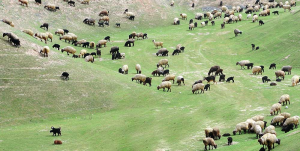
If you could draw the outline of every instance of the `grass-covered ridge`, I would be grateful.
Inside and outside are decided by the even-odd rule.
[[[221,133],[232,132],[236,124],[256,115],[264,115],[269,124],[272,118],[269,114],[270,106],[277,102],[282,94],[289,94],[291,98],[291,104],[288,109],[281,110],[299,116],[299,86],[291,87],[291,76],[300,75],[299,64],[299,32],[298,25],[300,18],[298,11],[300,7],[293,7],[293,13],[285,12],[281,9],[271,9],[279,10],[280,16],[259,17],[266,23],[262,26],[245,19],[247,15],[243,14],[244,21],[228,25],[222,31],[219,26],[224,19],[217,19],[214,27],[197,28],[193,31],[188,31],[188,21],[181,21],[181,25],[175,26],[171,25],[174,17],[179,17],[179,13],[184,12],[191,16],[201,10],[193,10],[185,6],[184,2],[179,3],[184,7],[175,6],[174,10],[164,5],[160,6],[156,3],[151,3],[158,12],[150,15],[141,12],[135,22],[130,22],[122,16],[123,9],[117,13],[117,6],[113,5],[111,26],[107,28],[92,27],[82,23],[83,18],[89,14],[96,18],[101,9],[110,6],[106,4],[100,8],[90,5],[90,9],[83,4],[71,9],[65,5],[61,6],[62,10],[55,13],[46,11],[42,7],[31,4],[26,8],[7,2],[0,2],[4,5],[1,9],[2,18],[8,17],[16,20],[16,28],[11,28],[1,22],[0,27],[1,32],[12,31],[22,39],[22,47],[17,49],[10,46],[5,38],[0,38],[0,73],[0,145],[0,150],[154,150],[158,149],[177,150],[203,150],[204,146],[201,140],[204,136],[204,128],[217,126],[221,129]],[[52,48],[48,58],[40,57],[37,51],[45,44],[19,31],[27,27],[36,32],[44,32],[38,25],[48,21],[52,24],[50,30],[53,34],[57,28],[67,28],[81,39],[95,42],[110,34],[112,40],[106,48],[102,48],[102,54],[101,59],[97,58],[93,64],[87,63],[82,59],[74,59]],[[156,69],[156,63],[163,58],[169,58],[170,73],[184,76],[186,85],[182,86],[173,85],[171,94],[155,89],[164,77],[153,77],[152,87],[147,87],[131,81],[136,72],[134,68],[137,63],[141,65],[143,74],[150,76],[152,71]],[[211,86],[211,90],[200,95],[192,95],[191,88],[192,83],[206,76],[209,68],[214,65],[220,65],[226,77],[235,76],[235,83],[220,83]],[[216,141],[219,150],[259,150],[260,146],[255,138],[255,134],[244,134],[232,137],[235,145],[226,147],[226,137]],[[261,76],[268,75],[273,82],[275,78],[274,70],[269,70],[268,66],[273,62],[277,64],[278,71],[284,64],[293,66],[292,75],[287,75],[285,80],[274,87],[261,83]],[[275,147],[275,150],[298,150],[299,145],[295,142],[299,136],[299,129],[284,134],[277,128],[277,137],[282,140],[282,144]],[[170,51],[174,50],[175,46],[180,43],[186,47],[186,51],[178,56],[160,57],[155,56],[156,50],[152,42],[153,39],[164,42],[164,46]],[[234,63],[247,58],[256,65],[265,65],[265,71],[263,75],[253,76],[250,70],[242,70]],[[127,48],[123,46],[127,37],[132,31],[148,33],[149,39],[137,40],[134,47]],[[112,61],[109,52],[111,46],[120,46],[120,52],[126,52],[126,59],[122,60]],[[62,127],[62,136],[53,137],[49,132],[51,126]],[[125,64],[129,65],[129,75],[117,74],[118,68]],[[66,82],[59,79],[60,74],[67,70],[70,74],[70,80]],[[55,37],[54,42],[49,42],[48,46],[58,43],[64,47],[69,45]],[[54,139],[59,139],[63,141],[63,145],[59,146],[52,145]],[[236,27],[244,33],[235,38],[233,32]],[[259,51],[251,51],[251,42],[261,47]],[[118,21],[123,22],[120,29],[113,27],[113,23]],[[138,8],[134,3],[129,4],[130,9]],[[159,13],[164,8],[167,13],[163,14]],[[74,8],[82,13],[71,12]],[[22,13],[25,17],[17,19]],[[83,48],[76,47],[78,52]],[[87,49],[90,53],[96,50]],[[143,9],[148,12],[152,11]]]

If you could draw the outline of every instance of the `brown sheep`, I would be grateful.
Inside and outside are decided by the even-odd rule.
[[[284,71],[277,71],[275,72],[276,78],[276,79],[280,77],[282,77],[283,81],[284,79],[285,74]]]
[[[100,16],[108,16],[109,15],[109,11],[105,10],[104,10],[100,12],[99,15]]]
[[[210,146],[212,146],[212,150],[214,147],[216,149],[217,148],[217,144],[215,142],[213,138],[203,138],[203,142],[205,146],[205,150],[207,150],[207,144],[209,146],[209,150],[210,150]]]
[[[62,144],[62,141],[58,140],[56,140],[55,139],[54,144]]]
[[[109,23],[109,17],[107,16],[102,16],[104,17],[100,17],[99,21],[100,23],[103,19],[103,21]]]
[[[20,3],[21,1],[21,5],[26,5],[27,8],[28,6],[28,0],[19,0]]]
[[[6,19],[2,19],[2,23],[3,22],[11,26],[12,27],[14,27],[14,25],[12,21]]]

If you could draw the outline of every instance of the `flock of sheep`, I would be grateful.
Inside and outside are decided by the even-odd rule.
[[[288,113],[281,113],[273,118],[270,126],[266,127],[266,123],[263,116],[256,116],[237,124],[233,132],[234,136],[237,133],[241,134],[241,131],[247,132],[246,131],[255,133],[259,143],[263,146],[261,150],[264,150],[264,146],[265,144],[270,151],[273,146],[274,149],[274,143],[280,144],[280,139],[276,138],[275,125],[283,126],[282,130],[286,132],[293,129],[294,125],[297,129],[299,116],[292,116]],[[258,1],[253,5],[248,4],[245,8],[239,6],[235,7],[231,10],[224,6],[221,7],[221,11],[213,10],[212,12],[202,13],[197,13],[194,19],[201,20],[206,18],[209,20],[199,23],[203,27],[207,26],[210,20],[213,27],[215,24],[214,19],[222,17],[222,13],[224,13],[224,21],[221,25],[222,30],[226,24],[237,22],[242,20],[242,14],[235,15],[235,13],[239,13],[246,9],[247,19],[250,17],[253,12],[257,12],[262,8],[263,10],[257,15],[253,13],[252,21],[254,22],[258,21],[258,17],[270,15],[270,8],[281,7],[281,8],[291,10],[291,6],[296,6],[296,2],[293,0],[290,2],[283,3],[271,2],[261,3]],[[96,47],[96,52],[89,53],[83,48],[77,56],[76,54],[76,49],[70,45],[61,49],[61,52],[66,51],[68,55],[72,54],[74,58],[85,58],[86,62],[93,62],[95,61],[93,56],[101,56],[101,50],[99,50],[102,46],[106,47],[106,43],[110,41],[109,35],[102,40],[99,40],[97,44],[94,42],[89,42],[83,39],[77,41],[78,36],[70,32],[66,29],[57,29],[54,35],[58,35],[60,40],[71,43],[75,46],[80,46],[92,49]],[[163,89],[171,92],[171,88],[175,81],[175,79],[178,85],[184,84],[184,77],[170,74],[168,69],[164,69],[170,66],[168,59],[161,59],[156,65],[157,69],[152,72],[153,76],[161,75],[165,76],[160,85],[157,86],[157,89]],[[221,134],[219,128],[208,128],[205,130],[206,138],[202,139],[207,151],[207,146],[217,148],[217,145],[214,139],[221,139]],[[29,29],[21,30],[25,33],[42,41],[44,41],[46,45],[49,38],[51,41],[54,37],[52,33],[48,32],[49,24],[45,23],[39,27],[48,31],[44,33],[35,33]],[[216,76],[220,76],[219,82],[225,81],[225,76],[222,69],[218,66],[212,66],[208,73],[208,77],[203,77],[208,83],[212,81],[212,82],[216,83]],[[142,84],[151,86],[152,78],[142,74],[141,65],[137,63],[135,67],[137,74],[131,79]],[[245,69],[245,65],[249,70],[251,67],[253,75],[264,73],[264,66],[256,66],[248,60],[243,60],[235,63]],[[270,114],[274,115],[281,111],[281,106],[290,101],[290,96],[286,94],[281,96],[279,102],[271,106]],[[134,32],[129,35],[129,38],[124,45],[129,47],[134,46],[135,38],[138,40],[139,38],[146,39],[147,37],[147,33],[138,33]],[[210,84],[202,84],[202,80],[197,80],[192,86],[192,93],[199,93],[200,89],[204,94],[204,90],[210,90]],[[291,74],[292,66],[284,66],[281,70],[275,72],[276,78],[279,83],[281,81],[280,76],[284,81],[285,73]],[[159,42],[152,40],[155,48],[162,47],[157,51],[156,56],[168,56],[169,51],[165,48],[163,48],[163,42]],[[100,12],[99,16],[103,16],[99,20],[98,24],[100,26],[104,24],[109,26],[109,11],[104,10]],[[8,36],[8,39],[13,45],[20,46],[20,40],[14,33],[3,33],[3,37]],[[125,53],[119,53],[119,47],[111,47],[112,60],[125,58]],[[180,44],[178,44],[172,55],[183,53],[185,48]],[[44,57],[48,57],[50,50],[49,46],[44,46],[40,51]],[[50,4],[44,6],[44,8],[53,11],[59,10],[60,7]],[[119,73],[128,74],[129,69],[128,65],[124,65],[119,69]],[[85,18],[83,22],[90,25],[95,25],[95,19],[89,18]],[[135,15],[126,9],[124,13],[129,19],[134,20]],[[194,22],[192,18],[189,23],[189,29],[192,30],[197,27],[197,22]],[[296,86],[299,81],[299,76],[292,76],[292,86]],[[7,19],[3,19],[2,21],[10,26],[14,27],[13,22]],[[28,0],[19,0],[20,4],[28,7]],[[180,25],[180,18],[174,18],[173,25]],[[243,32],[236,28],[234,31],[235,37]],[[180,14],[182,20],[187,20],[187,14]],[[68,4],[75,7],[75,2],[73,1],[63,0],[68,2]],[[60,44],[55,44],[51,47],[60,50]],[[271,81],[266,75],[262,79],[263,82]],[[234,77],[228,77],[226,82],[234,81]],[[228,137],[228,145],[232,144],[232,137]],[[271,64],[269,69],[276,68],[276,63]],[[83,0],[81,4],[89,4],[89,0]],[[41,4],[41,0],[35,0],[37,4]],[[64,76],[68,78],[69,74],[64,72]],[[262,25],[264,24],[261,19],[258,24]],[[230,134],[226,133],[222,136],[230,136]],[[274,11],[273,14],[278,14],[278,11]],[[171,6],[174,6],[174,1],[172,1]],[[57,142],[54,144],[61,144],[61,142]],[[252,43],[252,50],[255,46]],[[271,85],[276,85],[276,83],[271,83]],[[119,22],[116,26],[120,26]],[[260,48],[257,46],[256,50]],[[213,73],[216,75],[209,75]]]

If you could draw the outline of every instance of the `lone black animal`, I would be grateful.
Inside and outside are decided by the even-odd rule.
[[[107,36],[103,39],[109,41],[110,41],[110,36]]]
[[[225,133],[221,136],[231,136],[231,134],[229,133]]]
[[[262,81],[263,83],[267,82],[267,83],[272,80],[268,79],[268,76],[264,76],[263,78],[262,76]]]
[[[136,16],[130,16],[129,19],[130,20],[134,21],[135,17]]]
[[[131,47],[131,43],[134,47],[134,40],[130,40],[126,41],[126,42],[124,46],[127,47]]]
[[[259,50],[259,46],[258,47],[257,45],[256,50]]]
[[[228,141],[228,145],[231,145],[233,140],[232,137],[228,137],[227,139]]]
[[[60,50],[60,45],[59,44],[55,44],[51,47],[54,48],[58,48],[56,49]]]
[[[68,4],[71,6],[75,7],[75,2],[71,0],[72,1],[68,1]]]
[[[189,24],[193,23],[193,19],[190,19]]]
[[[204,88],[204,90],[208,91],[207,90],[209,89],[210,91],[210,84],[206,84]]]
[[[261,20],[259,20],[259,25],[264,25],[264,22]]]
[[[194,9],[195,4],[193,3],[191,7],[193,7]]]
[[[252,46],[252,50],[256,49],[255,48],[255,44],[251,44]]]
[[[276,11],[271,12],[275,15],[275,14],[279,15],[279,13],[280,12]]]
[[[34,1],[38,4],[41,4],[41,0],[36,0]]]
[[[219,6],[223,6],[223,2],[221,0]]]
[[[50,133],[53,133],[53,137],[55,134],[55,137],[57,133],[59,137],[60,134],[61,136],[61,127],[57,128],[54,128],[52,125],[51,129],[53,130],[50,130]]]
[[[225,81],[230,83],[231,80],[234,84],[234,77],[228,77],[230,78],[226,78],[228,79]]]
[[[224,75],[220,75],[219,82],[223,81],[224,83],[225,79],[225,75],[223,74]]]
[[[274,63],[272,63],[269,68],[270,69],[274,69],[275,68],[276,70],[276,64]]]
[[[67,72],[63,72],[61,76],[61,78],[65,80],[69,80],[69,73]]]
[[[40,27],[40,28],[44,28],[48,30],[46,31],[48,31],[49,24],[47,23],[43,23]]]
[[[120,23],[116,23],[116,26],[119,27],[120,27],[121,24]]]

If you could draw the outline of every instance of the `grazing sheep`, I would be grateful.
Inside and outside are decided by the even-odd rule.
[[[270,86],[276,86],[277,84],[273,82],[272,83],[271,81]]]
[[[232,137],[228,137],[227,139],[228,141],[228,145],[231,145],[233,140]]]
[[[253,131],[255,126],[258,125],[263,129],[266,127],[267,122],[265,121],[256,121],[255,124],[254,122],[251,128],[252,129],[248,128]]]
[[[50,48],[48,46],[44,46],[43,49],[40,50],[40,53],[44,52],[43,53],[45,58],[47,55],[47,58],[50,51]]]
[[[48,35],[45,33],[37,33],[33,36],[40,38],[41,41],[44,40],[46,45],[47,43]]]
[[[129,47],[131,47],[131,43],[134,47],[134,44],[135,40],[134,39],[130,39],[126,41],[124,46]]]
[[[262,70],[260,66],[254,66],[252,70],[252,73],[255,75],[261,73],[262,76]]]
[[[120,24],[122,23],[116,23],[116,26],[119,27],[120,27]]]
[[[256,133],[256,137],[257,139],[259,135],[262,134],[262,129],[259,125],[255,125],[254,128],[254,132]]]
[[[285,116],[278,116],[280,115],[273,117],[273,119],[272,119],[270,124],[275,126],[276,125],[280,124],[281,125],[282,125],[285,118],[283,117]]]
[[[298,127],[299,117],[300,116],[292,116],[294,117],[287,118],[284,123],[283,126],[286,126],[290,124],[294,124],[296,129]]]
[[[290,12],[291,10],[291,6],[289,5],[284,5],[282,6],[284,10],[284,12],[285,12],[287,8]]]
[[[187,20],[187,15],[183,13],[184,14],[180,14],[180,16],[181,16],[183,20]]]
[[[169,52],[166,48],[162,48],[158,50],[156,54],[157,56],[161,55],[162,56],[168,56],[168,52]]]
[[[59,50],[60,49],[60,45],[59,44],[55,44],[51,47],[53,48],[57,48]]]
[[[119,53],[119,47],[115,46],[113,47],[111,47],[110,54]]]
[[[255,121],[263,121],[264,120],[264,116],[258,115],[251,118],[252,119]]]
[[[105,10],[104,10],[100,12],[99,15],[100,16],[108,16],[109,15],[109,11]]]
[[[6,19],[2,19],[2,23],[3,22],[11,26],[12,27],[14,27],[14,23],[11,21]]]
[[[262,81],[263,83],[267,82],[267,83],[272,80],[268,79],[267,75],[266,77],[265,75],[263,78],[262,76]]]
[[[91,55],[89,55],[85,57],[85,61],[88,62],[89,62],[93,63],[94,61],[94,57]]]
[[[228,133],[225,133],[221,136],[232,136]]]
[[[221,76],[220,74],[219,81],[219,82],[223,81],[224,83],[225,79],[225,75],[223,73]]]
[[[80,51],[79,58],[82,56],[84,58],[85,58],[84,55],[87,54],[87,50],[83,49]]]
[[[22,4],[20,5],[24,5],[25,7],[25,4],[27,8],[28,6],[28,0],[20,0],[18,1]]]
[[[163,91],[165,91],[165,88],[168,88],[167,92],[170,90],[171,93],[171,89],[172,83],[168,81],[164,81],[158,86],[157,87],[158,91],[159,89],[163,88]]]
[[[89,1],[91,0],[84,0],[80,3],[83,4],[89,4]]]
[[[278,103],[274,104],[273,104],[270,111],[271,116],[276,114],[275,113],[277,110],[277,115],[279,110],[281,114],[281,107],[282,105]]]
[[[64,39],[66,43],[67,39],[69,44],[70,42],[70,41],[74,40],[73,39],[71,35],[64,35],[59,38],[60,40],[63,39]]]
[[[162,75],[164,76],[169,75],[169,69],[165,69],[167,70],[163,70]],[[158,73],[161,74],[161,72]],[[160,66],[159,68],[161,68]]]
[[[206,138],[210,137],[213,138],[213,128],[205,128],[205,136]]]
[[[96,26],[95,25],[95,19],[91,18],[85,18],[83,21],[83,23],[90,25]]]
[[[204,17],[203,13],[196,13],[195,18],[195,19],[200,20],[202,20],[203,17],[204,19]]]
[[[181,82],[185,85],[183,76],[179,76],[178,75],[177,80],[178,85],[181,85]]]
[[[57,31],[55,31],[55,36],[57,34],[63,36],[65,33],[63,29],[57,29]]]
[[[259,20],[259,25],[264,25],[264,22],[261,20]],[[257,48],[256,50],[258,50]],[[259,48],[259,47],[258,46],[258,48]]]
[[[60,144],[58,145],[62,144],[62,141],[58,140],[54,140],[54,144]]]
[[[215,76],[210,76],[208,77],[204,77],[203,80],[206,80],[209,84],[212,80],[214,84],[215,82],[217,85],[217,82],[215,80]]]
[[[65,80],[69,80],[69,73],[68,72],[64,72],[61,74],[61,78]],[[50,130],[50,132],[51,132],[51,131]]]
[[[207,90],[209,89],[210,91],[210,84],[206,84],[204,88],[204,90],[208,91]]]
[[[137,72],[137,74],[141,74],[141,68],[140,64],[136,64],[135,68]]]
[[[77,45],[81,46],[81,44],[86,43],[86,40],[84,39],[82,39],[78,41],[73,41],[72,44],[74,44],[76,47]]]
[[[220,139],[221,137],[221,136],[219,128],[213,128],[212,134],[213,132],[213,138],[215,139],[216,138]]]
[[[234,84],[234,77],[229,77],[228,79],[227,77],[226,83],[229,82],[229,84],[231,80]]]
[[[225,23],[222,23],[221,25],[221,29],[225,28]]]
[[[75,7],[75,2],[71,0],[67,2],[69,3],[68,4],[71,6]]]
[[[275,15],[275,14],[279,15],[279,13],[280,12],[276,11],[271,12]]]
[[[240,65],[242,70],[242,68],[246,69],[244,68],[245,64],[247,64],[251,62],[248,60],[243,60],[238,62],[237,61],[236,65]]]
[[[195,27],[193,23],[192,23],[190,24],[189,25],[189,30],[194,30],[194,26]]]
[[[255,48],[255,44],[251,44],[252,48],[253,51]]]
[[[258,142],[259,142],[261,146],[262,144],[264,149],[264,145],[267,145],[266,140],[271,134],[272,133],[268,133],[264,134],[260,139],[259,137]]]
[[[176,55],[177,54],[178,56],[181,51],[177,49],[175,49],[172,54],[172,55]]]
[[[220,69],[220,66],[214,66],[212,67],[211,67],[208,73],[208,75],[209,77],[211,73],[216,72]]]
[[[223,69],[218,69],[215,73],[216,77],[218,75],[223,75]]]
[[[166,69],[167,64],[169,68],[168,59],[162,59],[158,62],[157,67],[161,66],[162,68],[162,64],[163,66],[164,64]]]
[[[120,74],[121,73],[124,74],[128,74],[128,65],[123,65],[122,68],[121,67],[119,70]],[[121,72],[120,71],[120,70],[121,68]]]
[[[288,124],[287,126],[283,126],[281,131],[284,131],[285,133],[289,132],[289,131],[294,129],[294,124]]]
[[[50,133],[53,133],[53,137],[54,135],[55,137],[57,132],[58,136],[61,135],[61,127],[57,128],[54,128],[52,125],[51,129],[53,130],[50,130]]]
[[[125,12],[126,16],[129,17],[127,16],[131,17],[129,16],[134,16],[136,15],[132,12]]]
[[[31,36],[35,35],[34,34],[33,31],[29,29],[26,29],[21,31]]]
[[[68,53],[75,54],[76,53],[76,49],[72,48],[74,47],[68,46],[62,49],[61,50],[62,54],[65,50],[67,53],[68,56],[70,54]]]
[[[53,35],[53,34],[49,32],[44,33],[46,34],[48,38],[47,41],[50,37],[52,43]]]
[[[212,150],[213,148],[217,149],[217,145],[214,140],[213,138],[203,138],[203,142],[205,146],[205,150],[207,150],[207,146],[209,146],[209,150],[210,150],[210,146],[212,146]]]
[[[193,94],[198,91],[198,94],[200,89],[202,94],[202,91],[204,94],[204,89],[205,85],[202,83],[196,83],[198,84],[194,84],[192,87],[192,90]]]
[[[284,116],[285,120],[286,119],[291,117],[290,113],[287,113],[286,112],[278,114],[281,116]]]
[[[151,88],[151,84],[152,78],[148,77],[146,77],[146,79],[143,83],[143,85],[146,85],[148,83]]]
[[[237,135],[236,134],[238,131],[240,136],[242,130],[243,130],[245,134],[248,129],[248,123],[244,122],[242,122],[237,124],[235,129],[233,131],[233,135]]]
[[[205,22],[201,22],[201,26],[204,27],[205,26]]]
[[[202,83],[202,80],[198,80],[197,82],[196,80],[192,86],[196,85],[194,84]]]
[[[109,23],[109,17],[107,16],[102,16],[104,17],[100,17],[99,22],[101,22],[103,20],[105,23]]]
[[[268,150],[271,150],[273,146],[273,150],[274,148],[274,143],[278,143],[276,144],[280,145],[280,139],[279,139],[275,136],[277,135],[271,134],[267,137],[266,142],[266,144],[268,148]]]
[[[44,28],[47,29],[48,32],[49,24],[47,23],[43,23],[40,27],[40,28]]]
[[[281,70],[281,71],[288,72],[288,74],[291,74],[292,66],[283,66]]]
[[[275,127],[272,125],[268,125],[270,126],[266,127],[263,134],[269,133],[277,135],[276,134]]]
[[[79,58],[79,56],[74,54],[73,54],[72,58]]]
[[[89,47],[90,43],[91,42],[84,42],[83,44],[82,42],[82,47],[87,48]]]
[[[254,125],[255,122],[257,122],[252,119],[248,119],[244,122],[248,123],[248,133],[250,129],[253,129]]]
[[[224,12],[228,10],[229,9],[225,6],[222,6],[221,8],[222,12]]]
[[[280,77],[282,77],[283,81],[284,79],[285,74],[284,71],[277,71],[275,72],[276,78],[276,79]]]
[[[162,82],[167,81],[171,81],[172,79],[174,85],[175,75],[167,75],[162,81]]]
[[[253,15],[252,20],[253,23],[257,21],[258,21],[258,16],[257,15]]]
[[[270,69],[274,69],[275,68],[276,70],[276,64],[274,63],[272,63],[269,68]]]
[[[241,31],[237,29],[235,29],[234,32],[235,36],[238,36],[238,34],[242,34],[242,31]]]
[[[170,6],[174,6],[174,1],[172,0]]]
[[[295,75],[292,77],[292,86],[294,86],[298,84],[299,82],[299,76]]]
[[[249,14],[247,15],[247,19],[250,18],[251,18],[251,16],[253,15]]]
[[[106,47],[107,41],[108,40],[99,40],[97,46],[96,44],[96,48],[101,48],[103,44],[104,46],[105,47]]]
[[[281,96],[278,103],[281,103],[279,104],[284,103],[281,105],[285,105],[286,102],[286,106],[288,101],[290,105],[290,96],[287,94],[285,94]],[[298,77],[298,79],[299,79],[299,78]]]
[[[49,10],[52,11],[60,10],[58,9],[60,8],[52,4],[48,4],[43,7]]]

